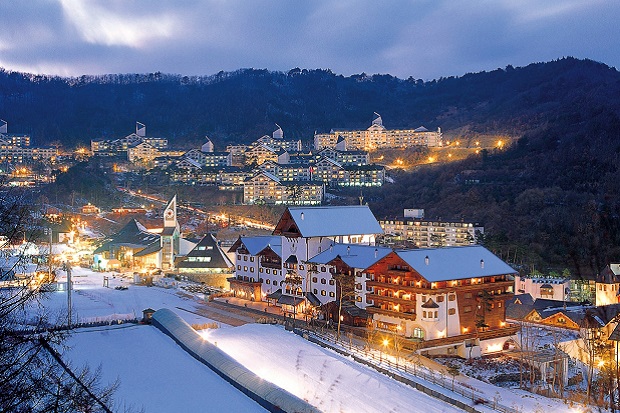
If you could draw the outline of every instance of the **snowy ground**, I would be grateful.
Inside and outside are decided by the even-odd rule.
[[[135,413],[143,410],[147,413],[194,412],[262,412],[267,411],[224,380],[206,366],[198,362],[168,337],[152,326],[126,324],[116,328],[78,329],[67,343],[72,347],[69,355],[74,366],[89,365],[93,369],[101,364],[102,370],[102,383],[110,383],[120,378],[120,386],[115,395],[115,411],[122,411],[126,408],[131,408]]]
[[[281,387],[314,405],[325,412],[378,412],[459,412],[462,411],[405,385],[398,383],[384,375],[315,345],[292,333],[286,331],[280,326],[256,324],[248,324],[236,328],[209,330],[203,333],[206,338],[261,377]]]
[[[312,344],[277,326],[250,324],[235,328],[222,324],[221,328],[207,331],[205,336],[260,376],[307,400],[326,412],[454,412],[459,410],[328,350]],[[68,343],[72,348],[64,355],[77,367],[86,362],[94,369],[101,363],[104,384],[119,378],[121,382],[117,395],[118,405],[134,407],[134,411],[143,407],[147,413],[196,411],[209,412],[245,412],[264,411],[261,407],[192,358],[169,338],[153,327],[124,324],[119,326],[77,329]],[[195,313],[208,314],[203,302],[174,289],[133,285],[128,278],[112,277],[112,273],[95,273],[87,269],[73,268],[74,289],[73,296],[74,322],[105,318],[114,315],[141,318],[143,309],[170,308],[191,324],[205,324],[213,321]],[[560,402],[520,393],[502,393],[502,404],[517,407],[522,412],[543,411],[557,413],[571,411]],[[42,304],[60,320],[66,319],[67,292],[52,292]],[[499,388],[464,377],[468,385],[480,389],[491,398]],[[109,288],[103,288],[103,275],[109,276]],[[122,284],[127,290],[114,289]],[[491,411],[481,407],[480,411]]]

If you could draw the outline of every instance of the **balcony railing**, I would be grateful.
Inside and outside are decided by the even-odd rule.
[[[251,285],[259,285],[263,284],[261,282],[256,280],[252,281],[249,277],[238,276],[236,277],[230,277],[226,280],[230,282],[228,283],[233,283]]]
[[[260,265],[265,268],[278,269],[282,268],[281,267],[281,263],[280,262],[262,261],[261,261]]]
[[[415,296],[412,296],[412,299],[407,299],[400,297],[385,295],[374,293],[366,293],[366,298],[375,301],[386,301],[411,306],[415,306],[416,304]]]
[[[402,312],[384,309],[379,307],[371,306],[367,306],[366,311],[371,314],[380,314],[392,317],[405,319],[413,321],[417,320],[416,319],[416,314],[414,313]]]
[[[444,345],[455,344],[469,340],[475,339],[484,340],[513,336],[519,331],[519,326],[513,325],[508,325],[508,326],[501,328],[478,332],[474,332],[466,334],[435,339],[418,341],[410,346],[409,346],[407,341],[403,347],[408,348],[412,346],[416,349],[430,348]]]

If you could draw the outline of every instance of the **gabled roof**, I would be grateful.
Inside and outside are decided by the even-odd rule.
[[[520,320],[524,319],[534,308],[534,300],[531,295],[532,294],[526,293],[528,294],[521,294],[513,296],[512,298],[506,301],[506,317],[511,319]]]
[[[360,269],[366,269],[379,260],[391,252],[392,248],[355,244],[344,244],[336,243],[326,250],[311,258],[309,262],[320,264],[328,264],[338,257],[350,267]]]
[[[278,236],[256,236],[252,237],[240,237],[233,245],[228,252],[233,252],[242,245],[248,250],[249,254],[255,256],[267,248],[269,248],[280,257],[282,257],[282,251],[281,238]]]
[[[419,127],[415,129],[414,128],[414,132],[426,132],[430,131],[423,126],[421,126]]]
[[[322,156],[319,160],[316,161],[316,164],[325,163],[331,164],[333,166],[340,168],[342,168],[342,164],[333,159],[326,156]]]
[[[152,243],[148,246],[142,250],[139,251],[134,254],[134,257],[140,257],[149,255],[157,252],[161,250],[162,249],[160,240],[157,240]]]
[[[515,270],[484,247],[477,245],[472,246],[452,247],[406,250],[396,250],[395,253],[412,268],[429,282],[485,277],[494,275],[515,274]]]
[[[250,181],[255,179],[256,178],[261,175],[263,175],[269,179],[277,183],[281,183],[280,179],[274,175],[264,170],[261,170],[261,171],[257,173],[251,177],[246,178],[246,181]]]
[[[281,288],[271,293],[266,296],[267,299],[275,299],[275,300],[279,299],[282,295],[282,290]]]
[[[348,235],[379,234],[383,234],[383,230],[370,210],[367,206],[333,206],[329,207],[289,207],[282,216],[274,231],[274,235],[278,235],[284,232],[290,232],[292,224],[297,232],[303,237],[321,237]]]
[[[155,241],[159,242],[160,236],[146,231],[145,227],[133,218],[116,234],[111,239],[96,250],[95,253],[103,252],[109,249],[109,247],[113,245],[118,246],[125,246],[133,248],[145,248]]]
[[[193,249],[189,252],[184,260],[177,264],[177,267],[182,268],[229,268],[235,266],[232,262],[220,247],[212,234],[208,234],[203,237]],[[187,259],[190,257],[207,257],[211,259],[208,261],[191,261]]]
[[[303,302],[305,298],[297,296],[294,296],[283,294],[277,299],[277,303],[280,304],[296,306]]]
[[[321,305],[321,302],[315,294],[311,292],[305,292],[304,294],[311,305],[315,306],[317,307]]]
[[[596,283],[613,284],[620,283],[620,264],[610,264],[604,268],[596,278]]]
[[[430,298],[420,306],[423,308],[430,308],[434,309],[435,308],[439,308],[439,306],[435,301]]]
[[[195,168],[200,169],[202,165],[197,161],[191,158],[187,157],[188,158],[184,158],[180,159],[177,163],[178,168],[184,168],[185,166],[184,165]]]
[[[620,323],[618,324],[617,324],[615,328],[610,335],[609,334],[608,340],[615,341],[620,341]]]

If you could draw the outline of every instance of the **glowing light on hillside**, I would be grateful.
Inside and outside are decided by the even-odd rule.
[[[431,156],[428,157],[428,162],[430,163],[435,162],[435,157]]]
[[[502,140],[499,140],[496,145],[497,147],[501,149],[503,147],[504,143]]]
[[[480,144],[479,140],[478,142],[477,140],[475,143],[476,146],[479,146]]]

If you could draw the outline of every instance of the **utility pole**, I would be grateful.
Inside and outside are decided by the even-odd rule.
[[[72,270],[70,262],[66,260],[65,265],[65,269],[67,276],[67,289],[68,319],[67,325],[68,329],[72,329],[72,300],[71,295],[72,287],[71,274]]]

